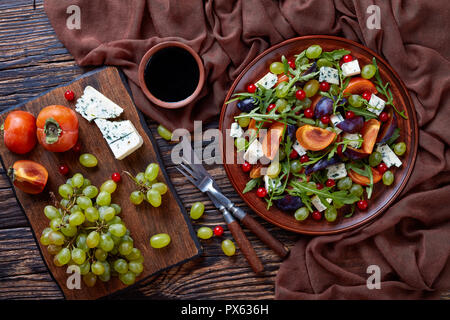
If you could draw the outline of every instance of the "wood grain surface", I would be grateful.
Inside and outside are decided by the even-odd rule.
[[[0,110],[19,104],[37,95],[42,92],[69,81],[90,69],[78,67],[72,57],[58,40],[44,12],[42,0],[36,1],[37,5],[34,11],[32,0],[1,0],[0,8]],[[256,277],[240,252],[233,257],[225,257],[220,248],[220,239],[214,238],[202,242],[204,251],[201,257],[153,276],[133,287],[113,297],[123,299],[227,299],[231,300],[254,299],[272,299],[274,295],[274,279],[282,260],[253,235],[245,230],[247,236],[264,265],[266,271]],[[18,204],[4,171],[0,169],[0,299],[62,299],[63,295],[44,264],[24,213]],[[170,151],[173,145],[160,138],[156,132],[157,124],[147,118],[147,123],[157,142],[168,173],[187,211],[195,201],[204,201],[206,208],[204,216],[200,220],[192,222],[196,231],[200,226],[213,227],[219,224],[225,228],[224,238],[232,237],[221,216],[206,196],[201,194],[178,173],[170,159]],[[233,189],[227,178],[222,165],[208,167],[209,172],[216,180],[222,191],[234,202],[248,212],[277,238],[291,248],[301,236],[281,229],[264,221],[249,210]],[[218,119],[204,126],[204,130],[218,127]],[[450,299],[450,292],[446,292],[441,297]]]

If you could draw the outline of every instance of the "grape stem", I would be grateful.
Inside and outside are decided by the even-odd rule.
[[[123,173],[127,176],[132,180],[133,180],[137,187],[138,187],[139,191],[143,192],[145,195],[151,188],[139,182],[131,173],[127,171],[123,171]]]

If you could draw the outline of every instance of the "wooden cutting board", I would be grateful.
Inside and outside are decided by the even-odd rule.
[[[134,206],[129,200],[130,193],[135,190],[134,183],[122,173],[122,179],[112,197],[112,203],[118,203],[122,208],[121,217],[130,231],[136,247],[141,250],[144,259],[144,272],[136,279],[139,281],[169,267],[180,264],[200,255],[201,247],[190,223],[189,217],[170,182],[158,153],[156,144],[141,114],[136,108],[130,95],[129,88],[123,75],[117,68],[107,67],[88,73],[68,84],[54,89],[24,104],[6,111],[0,115],[0,123],[3,123],[8,113],[13,109],[19,109],[29,111],[36,117],[44,106],[57,104],[66,106],[74,109],[76,99],[72,102],[67,102],[64,97],[65,90],[72,90],[77,98],[81,96],[85,87],[91,85],[125,110],[118,120],[130,119],[145,142],[142,147],[123,160],[116,160],[96,125],[87,121],[77,113],[79,121],[79,140],[82,146],[81,153],[93,153],[99,161],[97,168],[85,168],[78,163],[79,154],[72,151],[57,154],[45,150],[42,146],[38,145],[27,155],[16,155],[9,151],[3,143],[3,133],[0,139],[0,154],[3,167],[7,170],[16,160],[27,159],[38,162],[45,166],[49,173],[49,180],[44,192],[38,195],[29,195],[16,188],[15,193],[31,225],[35,238],[39,239],[43,230],[49,223],[43,212],[43,208],[50,203],[49,191],[54,192],[59,199],[57,190],[59,185],[63,184],[68,178],[78,171],[91,180],[93,184],[99,187],[105,180],[110,179],[112,173],[128,171],[135,175],[140,171],[144,171],[147,165],[152,162],[159,162],[160,170],[158,180],[166,183],[170,189],[163,197],[162,204],[158,209],[145,202],[139,206]],[[67,299],[96,299],[126,288],[116,276],[106,283],[97,280],[95,287],[89,288],[81,281],[81,289],[68,289],[66,267],[56,267],[53,262],[53,258],[38,241],[42,256],[48,267]],[[169,246],[162,249],[153,249],[149,244],[150,237],[158,233],[168,233],[172,240]],[[67,177],[60,174],[58,168],[60,164],[67,164],[71,171]]]

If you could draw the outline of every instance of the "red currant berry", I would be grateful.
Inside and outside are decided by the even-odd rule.
[[[304,110],[304,114],[306,118],[313,118],[314,114],[314,112],[312,108],[308,108]]]
[[[343,58],[343,62],[345,63],[353,61],[353,57],[350,55],[344,55]]]
[[[319,88],[320,90],[325,92],[329,91],[330,87],[330,84],[328,82],[324,81],[320,83]]]
[[[292,150],[292,151],[289,156],[290,159],[296,159],[298,156],[298,154],[296,150]]]
[[[301,163],[305,163],[309,161],[310,160],[308,156],[307,155],[303,155],[300,157],[300,161]]]
[[[65,175],[67,175],[69,172],[69,168],[65,165],[61,165],[60,164],[59,169],[60,174]]]
[[[296,68],[295,61],[294,59],[289,59],[287,62],[289,66],[293,69],[294,69]]]
[[[389,118],[389,116],[387,112],[381,112],[379,116],[380,121],[382,122],[386,122]]]
[[[304,90],[303,90],[300,89],[296,91],[296,98],[299,100],[304,100],[306,98],[306,94]]]
[[[322,213],[318,211],[313,211],[311,215],[312,219],[318,221],[322,219]]]
[[[381,163],[377,166],[377,170],[381,175],[385,173],[388,169],[387,165],[385,163]]]
[[[74,92],[70,90],[66,91],[64,95],[66,100],[69,101],[70,101],[74,100],[75,96]]]
[[[357,202],[357,207],[361,210],[366,210],[368,206],[368,204],[367,200],[361,200]]]
[[[273,104],[269,104],[269,106],[267,108],[267,112],[269,112],[273,110],[276,106],[276,105],[272,103]]]
[[[111,179],[115,182],[117,183],[121,181],[121,177],[120,173],[116,172],[112,174]]]
[[[79,153],[81,150],[81,146],[80,142],[77,142],[72,149],[74,152]]]
[[[261,198],[265,197],[267,194],[267,190],[263,187],[259,187],[256,192],[257,196]]]
[[[252,169],[252,165],[250,163],[246,162],[245,161],[242,165],[242,171],[244,172],[248,172]]]
[[[326,186],[328,187],[332,187],[335,186],[335,181],[332,179],[328,179],[326,182]]]
[[[222,236],[224,232],[224,230],[222,226],[216,226],[213,230],[215,236]]]
[[[255,93],[257,89],[256,85],[254,84],[249,84],[247,87],[247,92],[251,93]]]
[[[324,185],[320,183],[316,183],[316,187],[319,191],[320,190],[324,188]]]
[[[320,119],[323,124],[328,124],[330,121],[330,116],[326,115],[325,115],[320,118]]]
[[[368,101],[370,100],[372,93],[370,92],[366,92],[368,91],[365,92],[362,94],[362,98]]]
[[[351,119],[355,117],[355,113],[354,112],[349,110],[350,111],[346,111],[345,116],[346,119]]]

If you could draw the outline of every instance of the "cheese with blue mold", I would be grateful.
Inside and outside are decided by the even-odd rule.
[[[113,119],[119,117],[123,113],[123,109],[91,86],[87,86],[84,90],[83,95],[78,99],[76,103],[75,110],[82,115],[82,117],[89,121],[100,118],[103,119]]]
[[[274,74],[270,72],[268,72],[265,76],[256,82],[256,85],[260,85],[266,89],[270,89],[277,83],[278,79],[277,75]]]
[[[376,151],[380,153],[382,156],[382,160],[386,165],[389,168],[394,165],[394,166],[399,167],[402,165],[402,162],[394,152],[388,145],[384,144],[382,145],[378,145]]]
[[[385,107],[386,102],[385,101],[374,94],[371,94],[371,99],[370,97],[368,104],[371,105],[367,107],[367,110],[379,116]]]
[[[324,66],[320,68],[319,75],[319,82],[325,81],[331,84],[334,84],[339,85],[339,74],[337,69],[329,67]]]
[[[230,136],[234,138],[239,138],[243,136],[244,132],[243,130],[237,122],[235,122],[231,125],[230,132]]]
[[[357,75],[361,73],[361,71],[358,60],[356,59],[349,62],[343,63],[341,66],[342,73],[344,77],[348,77]]]

